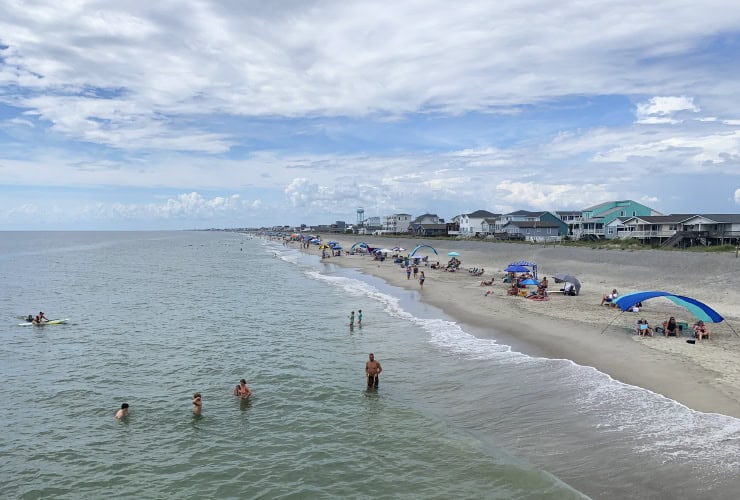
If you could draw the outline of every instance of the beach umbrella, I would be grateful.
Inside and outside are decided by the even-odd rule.
[[[449,251],[447,255],[453,257],[459,257],[460,255],[459,253],[455,251],[451,251],[450,253]]]
[[[342,248],[342,246],[338,244],[335,244],[331,246],[332,249],[337,250],[341,250]]]
[[[528,278],[519,282],[520,284],[525,285],[538,285],[541,283],[537,280],[532,278]]]
[[[393,247],[391,250],[395,252],[404,251],[405,251],[405,248],[400,247],[396,246],[397,247]]]
[[[508,272],[521,273],[528,272],[531,270],[530,269],[524,266],[519,265],[515,265],[511,264],[503,271]]]
[[[564,273],[559,273],[553,276],[556,283],[570,283],[574,285],[576,291],[576,295],[579,295],[581,287],[580,281],[574,276],[570,274]]]

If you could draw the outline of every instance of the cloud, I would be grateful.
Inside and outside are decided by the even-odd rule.
[[[680,123],[680,120],[671,117],[681,112],[687,112],[698,113],[700,110],[694,103],[693,97],[681,96],[669,96],[667,97],[652,97],[648,103],[641,103],[637,105],[636,112],[638,118],[637,122],[644,124],[675,124]]]

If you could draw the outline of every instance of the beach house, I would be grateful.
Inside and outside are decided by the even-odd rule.
[[[684,246],[726,244],[737,244],[740,240],[740,214],[672,214],[661,216],[652,216],[630,217],[623,220],[617,219],[611,223],[618,238],[634,238],[639,240],[643,243],[666,246]]]
[[[469,238],[478,236],[483,233],[483,223],[486,218],[494,218],[498,216],[485,210],[478,210],[473,212],[460,215],[459,224],[460,237],[464,237]]]
[[[582,220],[572,226],[572,236],[576,239],[594,239],[615,238],[622,221],[620,223],[609,225],[616,219],[621,218],[625,220],[630,217],[643,216],[654,216],[662,214],[646,206],[631,200],[622,200],[618,201],[611,201],[592,206],[582,210]]]
[[[384,222],[384,231],[387,233],[397,234],[404,233],[408,233],[412,216],[409,214],[399,213],[386,216]]]
[[[530,235],[535,235],[535,233],[541,236],[549,235],[550,236],[563,236],[568,234],[569,229],[568,225],[558,216],[548,211],[534,211],[518,210],[500,216],[497,226],[497,232],[500,231],[509,233],[516,232],[518,228],[530,228]],[[519,225],[509,226],[509,230],[505,229],[510,222],[531,222],[531,225]],[[554,233],[550,230],[544,233],[537,230],[538,227],[559,228]]]

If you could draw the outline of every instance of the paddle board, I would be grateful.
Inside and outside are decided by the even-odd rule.
[[[63,324],[67,323],[70,319],[68,318],[66,319],[59,319],[51,320],[47,322],[43,322],[38,325],[35,325],[31,322],[29,322],[19,323],[18,326],[42,326],[46,325]]]

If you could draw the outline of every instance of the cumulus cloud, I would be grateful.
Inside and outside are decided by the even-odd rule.
[[[681,122],[672,116],[682,112],[688,112],[697,113],[701,110],[694,103],[693,97],[681,96],[659,96],[651,98],[649,102],[638,104],[636,109],[637,119],[638,123],[647,124],[674,124]]]

